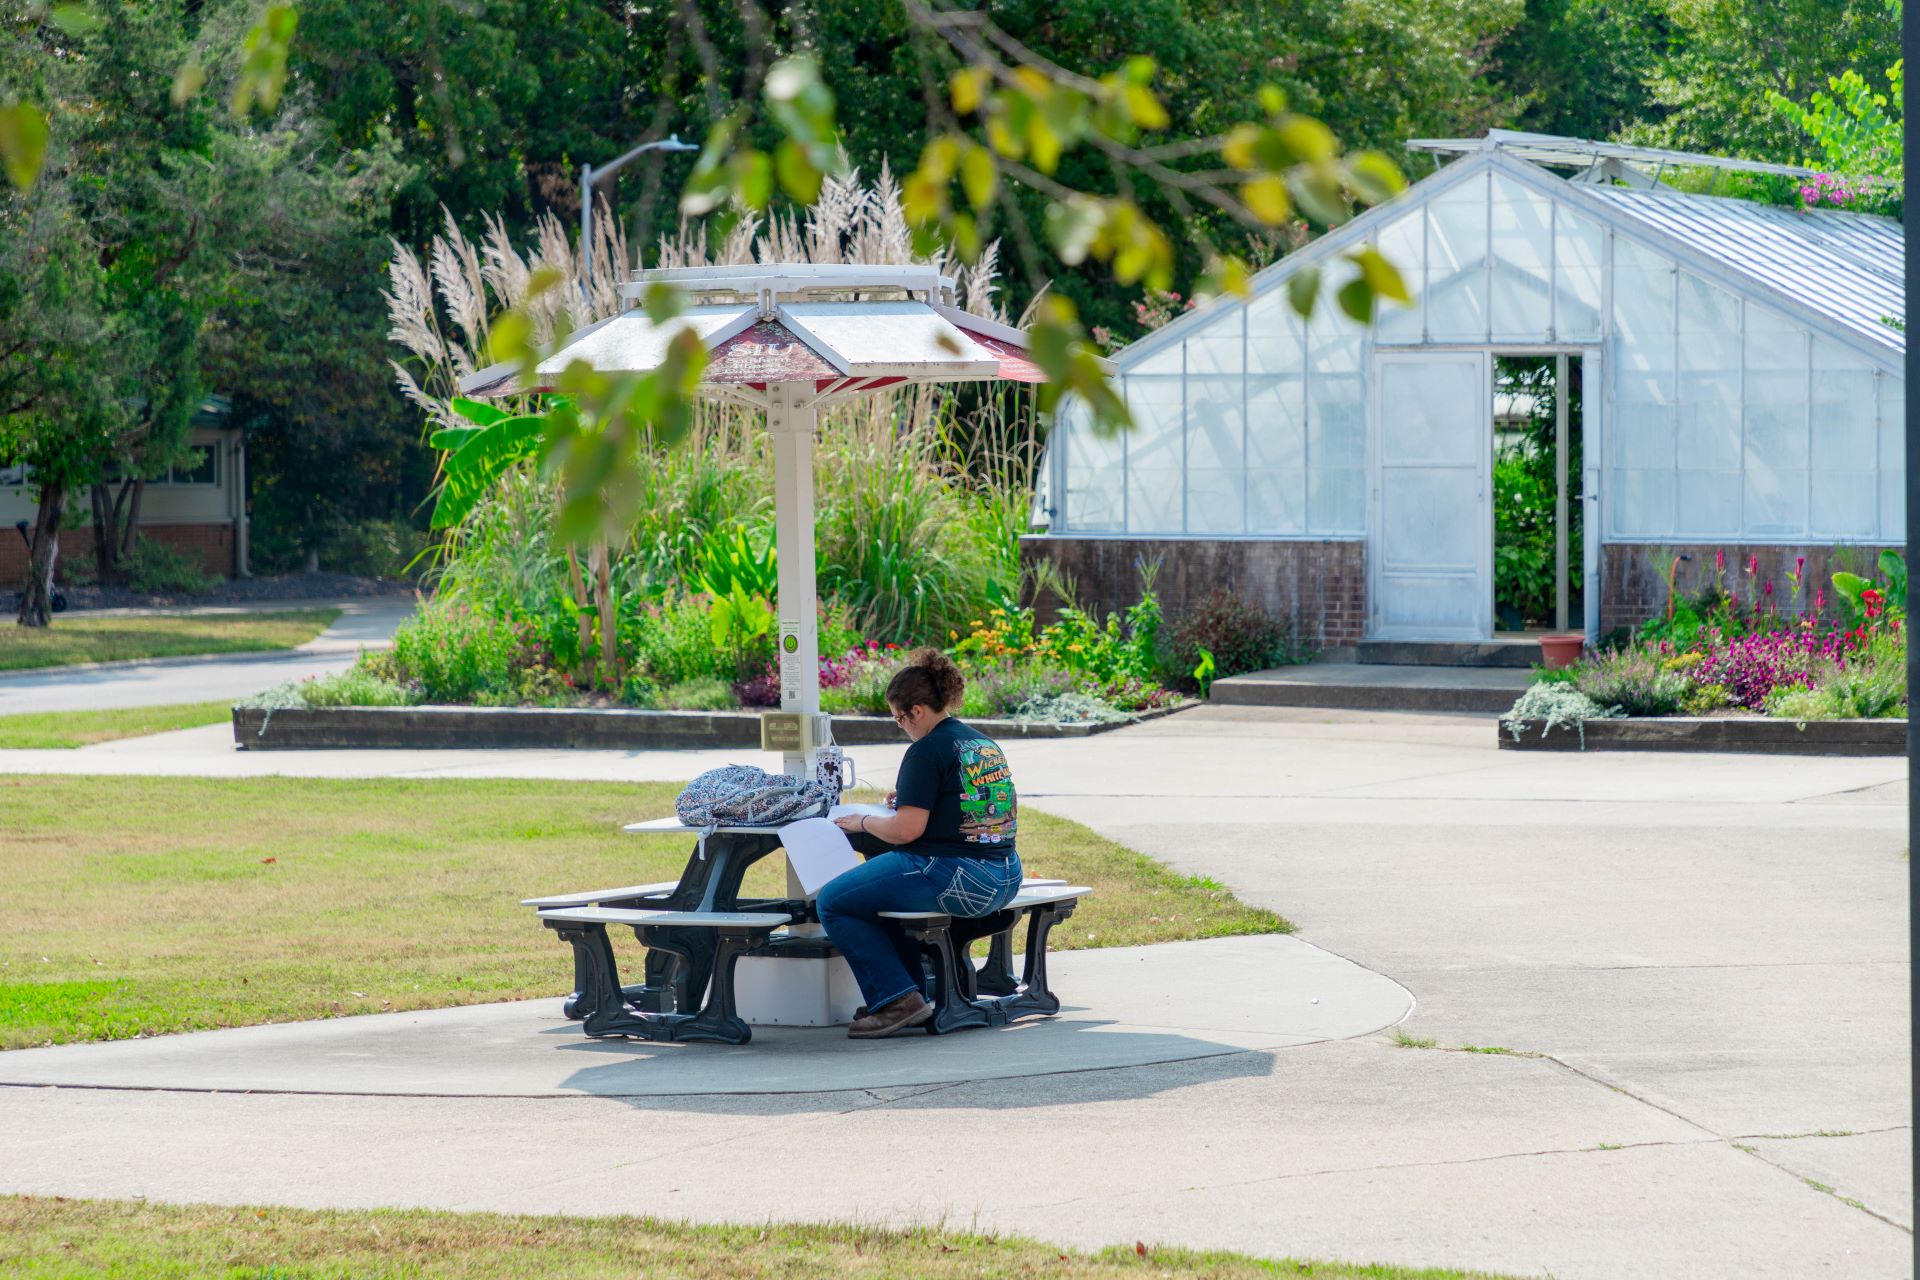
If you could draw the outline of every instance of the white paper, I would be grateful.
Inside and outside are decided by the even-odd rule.
[[[781,843],[785,850],[789,866],[808,897],[816,895],[821,887],[838,875],[860,865],[862,860],[852,847],[845,834],[827,818],[813,818],[787,824],[781,828]]]
[[[837,804],[830,809],[827,817],[832,820],[845,816],[859,816],[880,818],[893,816],[896,810],[881,804]]]

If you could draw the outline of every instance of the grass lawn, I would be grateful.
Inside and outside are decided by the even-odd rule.
[[[1128,1246],[1090,1254],[1025,1239],[927,1230],[898,1231],[843,1225],[696,1226],[643,1218],[568,1218],[412,1211],[320,1211],[275,1207],[226,1207],[9,1197],[0,1199],[0,1271],[19,1280],[48,1280],[109,1275],[130,1280],[203,1276],[356,1280],[379,1276],[572,1280],[647,1277],[729,1280],[849,1277],[988,1278],[1046,1276],[1086,1280],[1168,1276],[1236,1280],[1282,1276],[1318,1280],[1470,1280],[1484,1273],[1255,1258],[1237,1254]]]
[[[0,1048],[551,995],[571,986],[570,954],[517,900],[544,893],[677,878],[692,846],[685,835],[624,836],[620,823],[671,813],[678,786],[510,780],[104,778],[0,775]],[[1205,878],[1183,877],[1074,823],[1032,812],[1022,815],[1020,847],[1031,873],[1064,877],[1097,890],[1052,937],[1056,948],[1118,945],[1289,930],[1284,918],[1247,906]],[[750,892],[780,894],[785,875],[777,857],[758,863],[747,879]]]
[[[205,615],[178,614],[97,618],[58,615],[48,628],[23,628],[13,625],[0,625],[0,671],[130,659],[285,650],[315,638],[340,615],[337,609],[307,611]]]
[[[231,719],[231,699],[221,701],[93,711],[24,713],[0,716],[0,749],[56,749],[75,748],[108,741],[218,723]]]

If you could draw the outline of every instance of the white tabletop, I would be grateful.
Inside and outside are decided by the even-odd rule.
[[[697,833],[701,828],[686,825],[676,817],[667,817],[626,824],[622,828],[625,833],[671,833],[678,832]],[[732,834],[778,834],[782,828],[777,826],[719,826],[715,831]]]

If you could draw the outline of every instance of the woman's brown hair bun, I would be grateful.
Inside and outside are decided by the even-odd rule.
[[[898,711],[910,711],[914,706],[925,705],[937,712],[950,711],[960,704],[964,689],[964,677],[952,659],[937,648],[925,647],[910,652],[907,665],[892,678],[886,693],[888,705]]]

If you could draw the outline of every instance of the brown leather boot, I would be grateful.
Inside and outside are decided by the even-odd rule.
[[[849,1038],[884,1038],[924,1023],[933,1016],[934,1008],[916,989],[891,1002],[876,1013],[868,1013],[856,1019],[849,1027]]]

